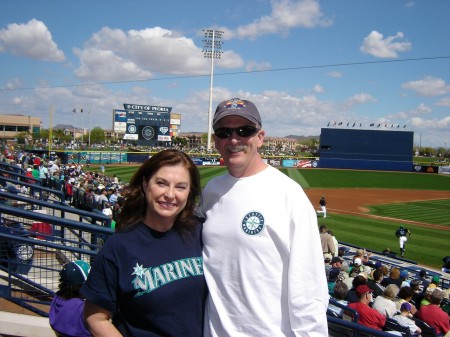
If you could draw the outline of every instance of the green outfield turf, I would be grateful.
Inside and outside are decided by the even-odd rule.
[[[299,183],[304,189],[313,188],[374,188],[431,190],[448,191],[450,197],[450,177],[443,175],[419,173],[387,172],[319,169],[283,169],[281,171]],[[327,219],[319,218],[319,224],[325,223],[335,232],[336,238],[340,241],[378,251],[389,248],[393,251],[398,250],[398,241],[394,234],[395,229],[399,226],[398,222],[370,218],[354,215],[345,215],[329,214]],[[408,225],[413,234],[407,245],[407,258],[416,261],[421,264],[440,269],[443,257],[450,254],[450,231],[413,225]],[[416,221],[450,227],[450,198],[445,200],[378,205],[368,207],[371,213],[385,217]],[[115,174],[124,181],[128,181],[136,170],[136,166],[106,166],[106,174],[110,176]],[[225,172],[225,167],[199,167],[203,187],[212,178]]]

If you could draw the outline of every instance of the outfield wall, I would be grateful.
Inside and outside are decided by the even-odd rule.
[[[411,171],[413,154],[413,132],[409,131],[396,131],[349,129],[344,129],[322,128],[320,139],[320,159],[318,168],[346,169],[381,170],[386,171]]]

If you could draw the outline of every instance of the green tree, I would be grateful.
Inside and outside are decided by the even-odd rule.
[[[94,143],[101,143],[105,141],[105,134],[103,129],[99,127],[94,127],[91,131],[90,140],[91,138],[91,144]]]

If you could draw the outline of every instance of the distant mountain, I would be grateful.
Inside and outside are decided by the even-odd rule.
[[[284,137],[285,138],[292,138],[296,139],[300,141],[304,141],[313,139],[313,138],[318,140],[319,138],[320,140],[320,136],[301,136],[293,135],[289,135]]]
[[[55,130],[59,130],[63,129],[62,130],[66,129],[73,130],[73,125],[57,124],[59,125],[54,126],[53,129]]]

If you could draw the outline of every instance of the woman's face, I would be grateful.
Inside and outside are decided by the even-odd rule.
[[[147,210],[146,217],[144,222],[153,229],[160,231],[166,231],[172,228],[177,216],[186,206],[190,191],[190,176],[187,168],[180,164],[173,166],[166,166],[161,168],[151,177],[149,181],[144,181],[143,187],[147,203]]]

